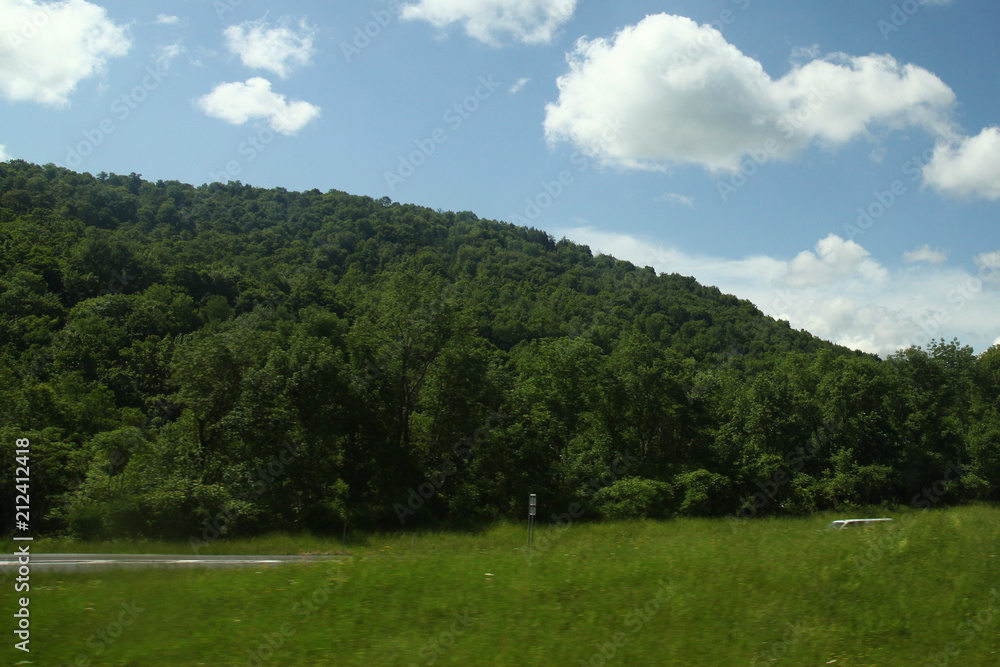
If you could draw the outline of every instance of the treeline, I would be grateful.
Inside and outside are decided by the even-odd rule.
[[[542,518],[575,507],[589,516],[759,515],[886,502],[911,504],[997,498],[1000,477],[1000,346],[978,356],[955,341],[910,348],[885,360],[838,347],[764,316],[756,307],[689,278],[637,267],[534,229],[338,192],[265,190],[234,182],[193,187],[176,182],[145,182],[137,175],[96,175],[14,161],[0,164],[0,435],[7,446],[0,486],[4,498],[14,499],[14,439],[30,438],[33,527],[40,532],[197,538],[278,530],[340,531],[343,526],[451,525],[524,515],[528,492],[538,493]]]

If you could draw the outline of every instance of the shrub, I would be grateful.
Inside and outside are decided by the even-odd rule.
[[[659,518],[666,515],[673,496],[673,487],[667,483],[645,478],[631,477],[618,480],[612,484],[597,491],[594,498],[595,508],[605,519],[616,519]]]
[[[680,514],[690,516],[708,516],[724,514],[727,508],[727,501],[730,495],[730,480],[723,475],[703,469],[699,469],[678,475],[674,479],[674,484],[682,490],[683,496],[679,509]],[[728,505],[733,505],[731,499]]]

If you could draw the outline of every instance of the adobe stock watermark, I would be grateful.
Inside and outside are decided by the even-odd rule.
[[[738,331],[744,338],[733,337],[726,351],[726,357],[740,357],[747,354],[752,343],[768,333],[768,328],[760,322],[755,320],[752,324],[743,324],[738,327]],[[773,302],[774,310],[780,312],[784,309],[786,304],[796,305],[799,301],[789,293],[777,290],[778,299]]]
[[[252,163],[276,140],[276,133],[268,127],[262,125],[255,134],[251,134],[238,144],[235,151],[239,159],[230,159],[221,171],[212,171],[208,174],[212,182],[217,182],[225,184],[241,175],[245,166]]]
[[[121,473],[132,459],[133,453],[142,447],[144,439],[137,434],[133,432],[125,443],[117,446],[108,453],[108,462],[103,468],[104,472],[110,477]],[[162,397],[158,397],[155,403],[154,409],[150,415],[146,417],[139,429],[139,433],[145,433],[148,439],[150,436],[149,429],[157,419],[161,419],[164,423],[176,414],[181,407]],[[82,478],[76,484],[82,483]]]
[[[802,104],[778,119],[774,125],[780,136],[771,136],[764,140],[760,146],[747,152],[746,156],[741,159],[739,169],[734,171],[727,180],[717,181],[716,187],[723,202],[728,202],[730,197],[744,187],[755,174],[764,166],[775,159],[786,144],[793,143],[797,133],[816,112],[825,105],[832,93],[825,82],[816,87],[812,88]]]
[[[167,58],[160,58],[152,65],[146,67],[145,75],[138,84],[129,91],[115,98],[110,106],[110,115],[104,117],[93,127],[82,131],[83,138],[74,145],[70,144],[66,145],[65,168],[76,169],[104,143],[129,117],[162,83],[168,75],[169,66]]]
[[[213,0],[213,8],[219,20],[223,22],[226,18],[226,15],[236,10],[236,8],[243,4],[243,0]]]
[[[20,55],[25,42],[32,40],[44,29],[48,26],[52,18],[52,12],[49,4],[35,5],[36,11],[24,19],[18,31],[7,36],[7,43],[10,51],[22,62],[28,62]],[[37,69],[32,63],[32,69]]]
[[[909,188],[903,179],[894,179],[889,185],[887,189],[874,191],[872,201],[866,206],[862,206],[857,209],[858,216],[855,224],[845,223],[842,229],[849,240],[863,235],[869,230],[905,195],[909,192]],[[931,146],[921,154],[913,156],[902,165],[902,174],[908,177],[909,182],[914,183],[921,178],[923,168],[932,160],[935,148]]]
[[[136,605],[134,598],[131,602],[121,602],[122,609],[114,620],[108,622],[105,627],[97,631],[86,640],[86,647],[91,650],[91,654],[81,653],[76,656],[73,664],[77,667],[88,667],[92,664],[91,660],[101,656],[123,633],[125,628],[131,626],[145,609]]]
[[[340,49],[347,63],[351,63],[353,58],[371,45],[373,41],[381,35],[384,29],[388,27],[393,21],[397,20],[402,10],[399,0],[389,0],[384,9],[370,11],[372,19],[362,26],[355,26],[353,33],[353,38],[350,43],[344,41],[340,41]]]
[[[769,665],[774,664],[782,659],[787,653],[789,649],[800,641],[804,633],[801,622],[793,624],[786,622],[787,628],[780,641],[771,644],[766,648],[756,652],[751,660],[751,667],[758,665]]]
[[[136,278],[136,276],[130,276],[125,272],[120,273],[116,270],[112,270],[112,276],[107,283],[107,287],[101,290],[97,296],[102,296],[110,294],[118,294],[122,292],[132,279]]]
[[[142,426],[144,430],[153,425],[157,419],[161,419],[164,423],[176,415],[180,409],[180,406],[162,397],[158,397],[155,403],[155,409],[152,414],[147,417]]]
[[[453,452],[456,457],[447,459],[441,464],[440,469],[426,474],[427,481],[415,488],[411,487],[405,505],[401,503],[395,503],[393,510],[403,526],[408,517],[414,515],[425,506],[426,502],[435,496],[444,485],[448,478],[456,474],[460,469],[458,463],[468,462],[485,443],[491,430],[502,424],[506,418],[503,414],[494,412],[489,415],[482,426],[476,429],[472,436],[467,436],[454,445]]]
[[[619,306],[623,295],[631,292],[637,282],[636,273],[629,272],[616,279],[615,284],[608,290],[608,294],[591,311],[588,319],[575,319],[570,322],[567,332],[570,337],[580,337],[611,315],[615,307]]]
[[[705,31],[698,31],[697,38],[687,41],[683,55],[675,55],[675,63],[682,65],[689,65],[703,56],[705,51],[705,47],[710,45],[714,46],[715,40],[713,35]],[[724,34],[726,28],[736,22],[737,16],[732,9],[726,8],[720,12],[718,18],[706,24],[718,31],[720,34]],[[751,0],[730,0],[741,11],[746,11],[751,6]]]
[[[576,177],[571,170],[562,170],[552,181],[544,181],[540,184],[541,189],[535,196],[525,198],[525,206],[521,213],[516,213],[508,220],[513,224],[528,227],[542,215],[571,186],[576,182]],[[619,137],[626,126],[620,119],[606,120],[599,142],[599,147],[590,152],[599,153],[604,150],[600,146],[607,146]],[[579,151],[575,151],[570,158],[570,162],[576,169],[576,173],[580,174],[588,170],[591,165],[591,158]]]
[[[868,548],[864,554],[851,557],[859,575],[878,562],[887,554],[897,549],[907,530],[916,518],[916,514],[905,514],[899,521],[893,521],[883,529],[869,533]],[[938,503],[957,485],[959,481],[969,470],[959,461],[949,461],[943,477],[914,495],[911,501],[911,506],[916,509],[929,509]]]
[[[673,584],[660,579],[658,583],[659,587],[654,595],[642,605],[635,607],[627,613],[623,619],[624,630],[616,632],[605,642],[597,642],[593,644],[596,650],[587,660],[580,659],[579,664],[583,667],[604,667],[624,649],[636,635],[677,595],[677,591]]]
[[[230,525],[242,512],[240,503],[246,504],[263,494],[266,489],[285,473],[286,467],[295,461],[299,454],[299,446],[289,442],[285,442],[280,452],[251,474],[250,478],[251,492],[244,492],[239,495],[211,520],[207,520],[203,523],[201,539],[190,535],[188,542],[195,555],[203,548],[221,537]]]
[[[309,593],[304,595],[291,606],[285,616],[289,619],[284,621],[272,633],[265,633],[261,635],[262,642],[254,649],[246,649],[247,656],[246,663],[247,667],[261,667],[272,660],[276,654],[294,634],[329,602],[331,592],[335,594],[343,585],[343,580],[339,574],[343,563],[336,561],[336,573],[332,565],[326,572],[327,576],[336,576],[337,582],[332,592],[329,583],[322,584]],[[282,664],[279,660],[276,664]]]
[[[948,311],[939,310],[926,313],[915,322],[915,326],[919,328],[916,340],[905,338],[903,344],[904,348],[923,343],[933,339],[940,333],[940,327],[948,324],[956,314],[960,313],[968,303],[975,301],[982,293],[987,283],[996,281],[1000,275],[1000,264],[993,263],[984,261],[979,267],[976,276],[967,278],[950,290],[946,296],[946,300],[950,307]]]
[[[733,532],[747,520],[754,518],[760,510],[773,501],[776,497],[779,489],[792,482],[793,476],[784,468],[779,468],[766,481],[757,483],[759,491],[747,496],[735,514],[727,515],[727,520]],[[784,460],[786,466],[794,473],[800,472],[805,468],[805,463],[815,458],[815,454],[825,444],[826,436],[818,442],[810,441],[806,446],[799,446],[785,453]]]
[[[396,171],[385,171],[384,177],[391,192],[395,192],[396,188],[408,179],[437,152],[439,146],[445,143],[449,137],[449,131],[437,126],[426,138],[413,140],[417,148],[406,155],[399,154]],[[442,119],[452,133],[456,131],[481,107],[482,103],[490,99],[494,93],[502,84],[494,80],[492,75],[478,77],[478,85],[470,95],[449,107],[443,112]]]
[[[788,318],[779,318],[790,320],[792,315],[809,308],[815,304],[816,300],[811,298],[806,300],[798,297],[789,290],[780,288],[775,290],[776,297],[772,303],[772,308],[781,315],[788,315]]]
[[[885,41],[888,41],[891,34],[898,31],[907,24],[911,17],[918,13],[921,7],[930,4],[941,4],[940,0],[933,2],[929,2],[929,0],[905,0],[901,3],[892,5],[890,16],[886,19],[879,19],[876,24]]]
[[[421,660],[426,661],[422,663],[411,663],[410,667],[418,667],[422,664],[429,666],[434,665],[447,651],[453,647],[461,636],[465,634],[470,626],[475,622],[475,618],[471,617],[469,610],[466,608],[456,612],[448,630],[444,630],[435,636],[422,647],[419,652]]]
[[[996,614],[1000,612],[1000,590],[992,588],[987,605],[957,624],[956,629],[956,634],[963,638],[959,641],[947,643],[940,651],[929,656],[924,664],[924,667],[947,667],[952,664],[963,664],[957,661],[953,663],[952,660],[957,658],[965,647],[992,624]]]

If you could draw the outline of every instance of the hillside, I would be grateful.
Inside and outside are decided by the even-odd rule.
[[[1000,485],[1000,347],[976,357],[956,340],[908,350],[883,360],[832,345],[763,315],[754,305],[677,274],[658,274],[535,229],[339,192],[265,190],[237,183],[202,185],[143,181],[139,175],[92,175],[14,161],[0,164],[0,424],[5,443],[27,437],[32,443],[32,510],[42,530],[91,536],[122,533],[208,539],[221,532],[245,534],[277,529],[339,530],[345,522],[359,526],[472,522],[523,514],[528,492],[539,493],[542,516],[564,513],[576,502],[586,516],[760,515],[884,501],[916,503],[915,495],[957,470],[953,485],[925,500],[931,504],[997,496]],[[13,498],[14,460],[5,456],[2,493]]]

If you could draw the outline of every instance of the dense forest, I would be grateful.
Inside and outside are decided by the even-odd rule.
[[[1000,498],[1000,345],[978,355],[957,341],[935,341],[882,359],[831,344],[763,315],[755,306],[687,277],[641,268],[535,229],[346,193],[256,188],[237,182],[190,185],[102,173],[95,176],[15,160],[0,164],[0,432],[5,448],[0,488],[6,507],[15,496],[13,443],[20,437],[31,441],[31,509],[35,534],[125,535],[207,539],[275,530],[341,531],[342,527],[457,526],[526,514],[527,494],[538,493],[541,520],[574,508],[574,517],[756,516],[883,503],[923,506]]]

